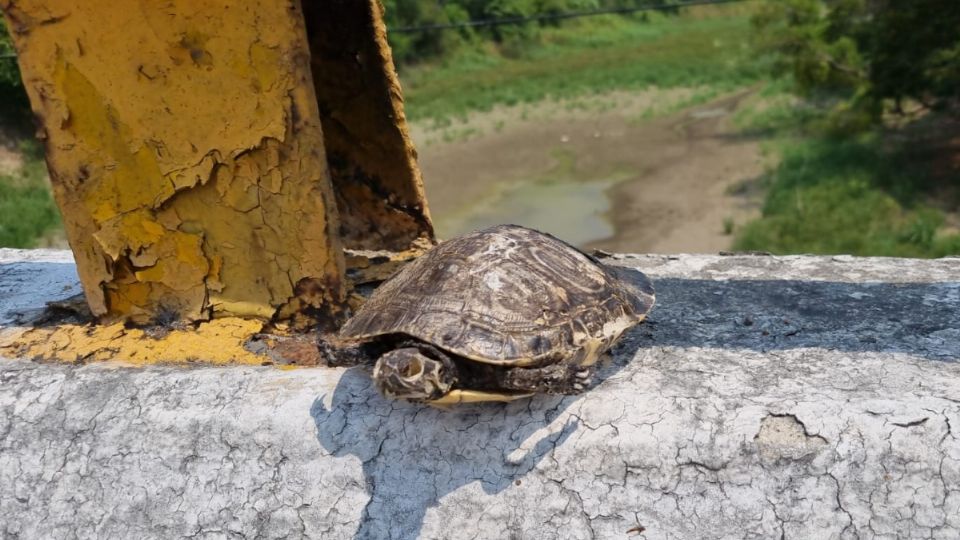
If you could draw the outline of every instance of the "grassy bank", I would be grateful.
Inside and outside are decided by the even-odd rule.
[[[60,226],[59,214],[53,201],[49,189],[46,170],[38,145],[32,144],[21,144],[25,165],[11,174],[0,174],[0,247],[15,247],[20,248],[35,247],[38,241],[43,235]]]
[[[631,90],[649,87],[712,87],[722,91],[750,84],[763,76],[764,70],[749,53],[747,42],[750,30],[749,9],[742,6],[695,10],[680,16],[652,14],[644,18],[604,17],[585,20],[558,28],[542,30],[539,42],[515,51],[510,57],[483,47],[461,51],[439,63],[401,69],[408,115],[413,121],[432,120],[442,125],[473,111],[488,110],[495,106],[537,102],[547,98],[568,98],[593,95],[616,90]]]
[[[762,217],[746,225],[737,233],[734,249],[783,253],[847,254],[878,256],[938,257],[960,253],[960,235],[949,218],[956,218],[960,177],[955,170],[943,166],[950,150],[937,145],[948,138],[943,131],[954,128],[945,119],[930,115],[904,126],[883,128],[857,135],[830,136],[826,117],[816,109],[795,100],[774,99],[776,105],[757,114],[741,116],[745,131],[773,137],[768,146],[780,159],[763,180],[766,190]]]

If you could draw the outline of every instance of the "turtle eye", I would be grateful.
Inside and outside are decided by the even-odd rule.
[[[409,379],[418,377],[423,374],[424,368],[423,363],[417,358],[409,358],[403,367],[401,372],[403,377]]]

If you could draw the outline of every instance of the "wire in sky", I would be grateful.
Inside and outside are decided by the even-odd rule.
[[[669,10],[692,6],[733,3],[750,0],[693,0],[674,4],[660,4],[637,7],[605,8],[597,10],[554,13],[544,13],[527,16],[523,16],[475,20],[453,23],[446,23],[388,28],[388,33],[414,33],[452,29],[500,26],[522,24],[528,22],[558,20],[594,16],[608,14],[625,14],[646,11],[656,11]]]

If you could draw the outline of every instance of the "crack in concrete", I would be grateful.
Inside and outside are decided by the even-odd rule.
[[[903,333],[879,339],[877,348],[853,347],[845,332],[883,321],[884,305],[898,304],[901,322],[927,328],[929,320],[960,321],[960,306],[948,302],[920,310],[923,300],[945,286],[920,280],[953,279],[942,261],[865,260],[855,266],[819,258],[796,258],[762,269],[748,258],[685,257],[629,259],[656,279],[663,303],[654,314],[656,324],[627,335],[599,386],[577,398],[542,397],[508,405],[466,407],[447,412],[382,399],[363,370],[308,369],[291,372],[252,367],[182,369],[52,365],[0,359],[0,536],[15,538],[94,536],[161,538],[182,536],[384,538],[620,538],[639,523],[646,529],[635,538],[749,537],[758,538],[957,537],[960,533],[960,435],[960,363],[944,361],[946,349]],[[812,340],[787,346],[760,335],[727,333],[729,323],[774,305]],[[809,277],[835,279],[814,289],[804,281],[795,287],[816,302],[801,309],[775,300],[798,264]],[[855,302],[869,310],[837,317],[850,306],[843,295],[868,287],[871,295]],[[855,283],[863,279],[918,280],[893,286]],[[748,276],[751,280],[715,282],[716,277]]]

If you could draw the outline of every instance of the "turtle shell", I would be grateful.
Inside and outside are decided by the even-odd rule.
[[[653,286],[641,272],[606,266],[553,236],[519,226],[503,225],[463,235],[440,244],[384,282],[340,331],[343,339],[363,340],[391,334],[405,334],[437,346],[459,356],[485,363],[513,366],[543,365],[569,358],[592,361],[583,349],[605,349],[626,329],[642,320],[654,304]]]

